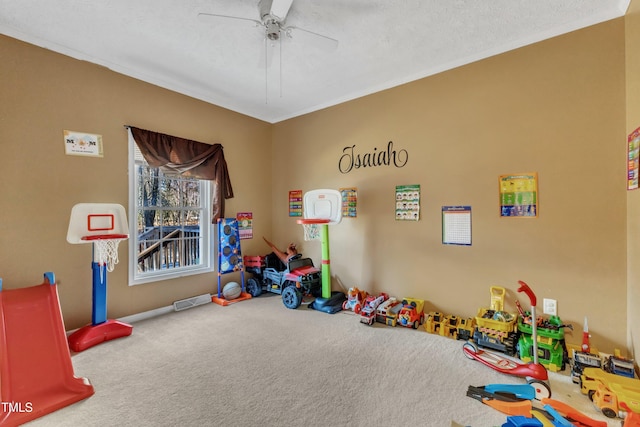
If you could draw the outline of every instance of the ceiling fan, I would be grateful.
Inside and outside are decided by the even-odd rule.
[[[326,51],[335,50],[338,45],[338,40],[328,36],[292,25],[286,25],[286,20],[294,0],[259,0],[258,5],[259,19],[244,17],[210,13],[198,13],[198,17],[202,20],[223,19],[229,19],[246,21],[254,23],[256,27],[260,27],[264,34],[264,54],[265,80],[267,80],[267,69],[271,64],[275,48],[279,49],[280,67],[280,84],[282,79],[282,42],[283,38],[295,40],[300,40]],[[268,87],[265,85],[268,101]],[[280,96],[282,96],[282,90],[280,85]]]

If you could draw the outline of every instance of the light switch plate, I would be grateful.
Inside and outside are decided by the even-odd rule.
[[[545,298],[544,300],[543,298],[543,313],[549,315],[557,315],[557,301],[553,299],[549,299]]]

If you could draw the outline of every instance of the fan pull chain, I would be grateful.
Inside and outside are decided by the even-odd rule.
[[[282,41],[281,39],[279,43],[280,51],[280,55],[279,62],[280,60],[279,69],[279,95],[281,99],[282,97]]]
[[[265,62],[265,67],[264,65],[265,73],[265,104],[268,104],[268,44],[268,40],[265,36],[264,42]]]

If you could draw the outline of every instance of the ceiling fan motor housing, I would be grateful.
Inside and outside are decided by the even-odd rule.
[[[274,19],[269,19],[265,21],[267,22],[264,22],[266,30],[266,36],[269,40],[276,41],[274,40],[279,40],[280,36],[280,26],[278,22]]]

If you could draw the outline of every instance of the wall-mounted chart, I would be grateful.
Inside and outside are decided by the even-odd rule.
[[[465,245],[471,245],[471,206],[442,206],[442,244]]]
[[[416,184],[417,185],[402,185],[396,186],[396,198],[395,196],[396,203],[395,216],[396,220],[407,221],[418,221],[420,218],[420,185]]]
[[[538,178],[537,173],[523,173],[512,175],[500,175],[499,180],[500,208],[500,217],[538,217]]]

